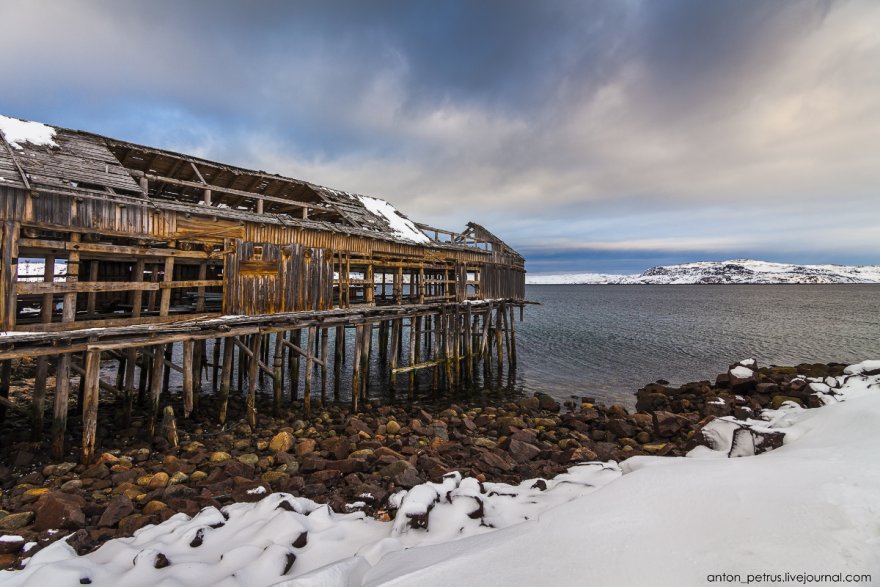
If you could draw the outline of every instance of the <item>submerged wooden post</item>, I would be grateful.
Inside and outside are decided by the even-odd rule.
[[[508,319],[508,309],[506,304],[502,303],[499,310],[503,324],[504,338],[508,363],[512,368],[513,362],[511,358],[511,346],[510,325]]]
[[[398,361],[398,351],[397,353],[401,332],[401,325],[402,319],[398,318],[392,319],[391,328],[391,340],[390,344],[391,348],[390,369],[390,387],[393,392],[396,381],[396,377],[395,370],[397,369]]]
[[[499,305],[496,309],[494,322],[496,342],[497,361],[499,372],[503,367],[503,344],[502,323],[503,305]]]
[[[464,338],[466,366],[466,374],[469,384],[473,384],[474,378],[473,345],[473,330],[471,306],[467,305],[464,318],[465,333]]]
[[[364,325],[363,332],[364,341],[362,346],[363,350],[361,357],[362,362],[363,362],[361,370],[363,375],[361,379],[361,390],[362,398],[366,401],[369,384],[370,362],[372,342],[372,331],[373,325],[370,321]]]
[[[327,387],[328,371],[327,366],[329,337],[327,328],[322,328],[320,336],[321,340],[321,349],[320,358],[322,362],[321,365],[321,404],[322,408],[327,404]]]
[[[52,452],[53,458],[60,460],[64,454],[66,428],[69,400],[71,364],[72,358],[70,353],[61,353],[56,369],[56,387],[53,411],[52,438]],[[80,235],[76,233],[70,233],[70,241],[73,246],[68,254],[66,282],[78,282],[79,260],[79,251],[74,247],[80,240]],[[76,292],[71,292],[63,295],[62,322],[68,323],[76,320]],[[75,205],[70,212],[75,213]]]
[[[86,353],[83,401],[82,409],[83,425],[82,450],[82,461],[85,466],[91,464],[94,452],[99,398],[100,366],[101,350],[90,350]]]
[[[248,386],[246,406],[246,412],[247,422],[252,428],[256,426],[256,406],[255,408],[256,389],[258,381],[259,361],[262,339],[262,335],[258,333],[252,336],[251,345],[250,349],[251,353],[250,360],[248,364]]]
[[[300,373],[300,354],[291,348],[289,351],[289,364],[291,388],[291,402],[296,401],[298,396]],[[292,344],[299,347],[301,344],[301,330],[298,329],[291,332],[290,336]]]
[[[439,385],[441,344],[440,345],[441,335],[441,318],[440,314],[435,314],[433,320],[433,360],[438,363],[432,368],[432,392],[436,394]]]
[[[228,401],[231,384],[232,372],[234,356],[234,337],[226,337],[224,340],[223,353],[223,360],[221,378],[221,383],[219,389],[219,413],[218,420],[221,425],[225,424],[227,415]]]
[[[182,389],[184,409],[184,418],[188,418],[193,410],[193,348],[194,344],[192,340],[188,339],[183,341],[182,348]]]
[[[363,340],[363,325],[356,325],[355,342],[352,382],[351,390],[352,402],[352,411],[358,412],[358,405],[360,386],[360,379],[361,359]]]
[[[304,388],[303,395],[303,409],[306,417],[310,417],[311,413],[311,388],[313,365],[313,349],[315,341],[315,327],[308,327],[308,336],[306,350],[307,350],[305,370]]]
[[[275,334],[274,341],[273,372],[273,416],[280,416],[283,402],[283,353],[284,349],[283,340],[284,332],[279,332]]]
[[[408,366],[413,368],[416,363],[416,354],[415,350],[416,344],[416,319],[412,316],[409,321],[410,328],[409,331],[409,361]],[[416,372],[414,368],[409,371],[408,394],[409,399],[412,400],[414,395],[415,381]]]
[[[337,326],[335,330],[335,336],[334,345],[335,349],[334,356],[334,400],[338,401],[339,399],[341,388],[341,383],[342,365],[344,353],[344,348],[345,326]]]
[[[510,341],[510,353],[509,360],[512,367],[515,367],[517,362],[516,342],[515,333],[515,307],[510,305],[509,331],[510,331],[509,337]]]

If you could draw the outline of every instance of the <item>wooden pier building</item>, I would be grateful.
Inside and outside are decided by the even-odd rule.
[[[89,463],[94,453],[97,416],[112,397],[126,425],[139,396],[143,401],[149,435],[156,433],[161,409],[169,404],[169,372],[180,373],[183,417],[198,409],[200,392],[219,394],[218,421],[224,422],[231,389],[244,394],[249,422],[255,423],[257,380],[264,377],[271,381],[274,410],[295,401],[308,415],[314,403],[327,401],[328,371],[333,370],[333,397],[340,398],[342,364],[351,360],[351,379],[343,386],[355,409],[366,396],[371,355],[382,356],[392,382],[405,374],[411,395],[416,371],[432,370],[432,387],[450,389],[474,380],[477,366],[517,361],[513,310],[524,303],[524,260],[518,253],[478,223],[456,232],[413,222],[383,200],[335,190],[299,180],[91,134],[0,116],[0,417],[29,417],[35,441],[51,438],[53,454],[61,459],[68,439],[67,420],[73,395],[82,418],[82,460]],[[25,357],[35,359],[35,385],[27,404],[9,397],[10,362]],[[46,385],[50,370],[56,374],[53,390]],[[110,379],[107,362],[115,366]]]

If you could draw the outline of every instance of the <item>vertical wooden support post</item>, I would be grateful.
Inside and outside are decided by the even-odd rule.
[[[98,281],[99,269],[99,260],[91,260],[89,263],[89,281],[93,283]],[[94,316],[96,312],[96,300],[97,292],[89,292],[87,296],[87,315]]]
[[[335,328],[334,353],[334,400],[339,401],[341,386],[342,365],[344,354],[344,348],[345,326],[338,326]]]
[[[218,380],[221,358],[221,338],[216,338],[213,345],[212,370],[212,390],[215,394],[219,389]]]
[[[264,201],[261,199],[257,199],[255,209],[257,214],[263,214],[264,212]]]
[[[454,364],[455,382],[456,386],[461,387],[461,315],[457,305],[453,314],[453,325],[452,329],[453,341],[453,354]]]
[[[322,361],[321,370],[321,407],[326,406],[327,400],[327,387],[328,371],[327,366],[329,341],[328,330],[327,328],[322,328],[320,333],[321,343],[321,350],[320,357]]]
[[[416,333],[415,344],[414,343],[417,362],[421,362],[422,354],[422,350],[421,346],[422,340],[422,317],[418,315],[415,319],[415,329]]]
[[[412,369],[409,371],[408,392],[408,397],[412,401],[414,394],[416,370],[411,367],[414,367],[416,363],[416,354],[415,350],[416,340],[416,322],[414,317],[410,317],[409,322],[409,345],[408,349],[409,355],[409,361],[408,365]]]
[[[173,357],[173,351],[174,343],[168,343],[165,347],[164,352],[162,356],[167,364],[171,364]],[[171,369],[170,367],[163,372],[162,391],[167,394],[169,392]]]
[[[433,359],[439,363],[432,368],[432,392],[436,393],[438,388],[440,369],[439,365],[441,349],[440,340],[441,333],[440,331],[441,319],[440,314],[436,314],[433,318]]]
[[[100,366],[101,350],[89,350],[86,354],[84,377],[85,383],[84,387],[82,411],[83,425],[82,448],[82,461],[84,465],[90,465],[94,452],[99,398]]]
[[[167,316],[169,312],[171,297],[173,290],[169,287],[161,289],[160,312],[160,316]],[[167,284],[173,282],[174,257],[169,256],[165,258],[164,269],[164,273],[163,282]]]
[[[39,441],[42,434],[44,418],[46,387],[46,380],[48,372],[48,356],[40,356],[37,360],[32,407],[32,422],[31,437],[32,441]],[[53,311],[53,295],[49,293],[42,296],[41,311],[41,323],[51,323]],[[54,279],[54,256],[50,255],[44,258],[44,271],[43,282],[53,283]]]
[[[363,332],[364,339],[362,357],[363,364],[361,369],[362,373],[361,385],[362,397],[366,401],[369,384],[370,370],[370,361],[372,346],[372,334],[373,324],[369,322],[364,325]]]
[[[425,274],[424,267],[419,267],[418,290],[419,304],[425,304]]]
[[[283,340],[284,332],[276,332],[274,339],[273,374],[273,416],[280,416],[283,402],[283,356],[284,347]]]
[[[193,355],[194,343],[192,339],[183,340],[182,347],[182,389],[184,409],[184,418],[188,418],[193,410]]]
[[[193,409],[197,412],[199,405],[199,400],[202,389],[202,378],[203,364],[207,359],[207,340],[194,341],[193,356]],[[198,287],[195,309],[197,313],[203,313],[205,306],[205,287]],[[201,261],[199,265],[198,280],[204,280],[207,278],[207,261]],[[210,193],[207,195],[208,201],[205,205],[210,205]],[[216,377],[216,365],[215,367],[215,379]],[[214,360],[215,366],[218,361]]]
[[[360,381],[361,359],[363,340],[363,325],[356,325],[355,342],[352,382],[351,390],[352,408],[354,412],[358,412],[358,402],[360,393]]]
[[[223,358],[221,376],[221,381],[219,389],[219,413],[218,420],[221,425],[225,424],[227,413],[228,401],[231,385],[232,372],[234,357],[234,337],[227,337],[223,339]]]
[[[256,426],[256,409],[255,405],[256,391],[258,380],[259,362],[262,340],[263,336],[259,333],[252,335],[250,350],[251,352],[250,360],[248,364],[248,385],[246,405],[246,415],[248,424],[253,428]]]
[[[304,377],[303,402],[303,409],[306,417],[311,417],[311,389],[313,365],[313,350],[315,342],[315,327],[309,327],[308,332],[307,345],[305,350],[307,351]]]
[[[3,229],[3,236],[0,245],[0,254],[2,258],[0,262],[0,293],[2,297],[0,301],[0,331],[11,331],[15,329],[17,310],[17,300],[16,287],[18,264],[18,250],[20,223],[13,221],[5,221]]]
[[[469,384],[473,386],[474,376],[473,337],[473,332],[472,313],[471,306],[468,304],[465,309],[464,324],[466,331],[464,337],[465,350],[466,368],[466,374]]]
[[[3,361],[0,361],[0,396],[8,400],[11,380],[11,360],[7,360]],[[0,422],[5,420],[7,409],[5,405],[0,407]]]
[[[502,325],[503,303],[496,308],[494,321],[496,342],[497,360],[499,371],[503,368],[503,342]]]
[[[147,309],[151,312],[156,311],[157,307],[157,290],[149,290],[147,298]],[[158,283],[159,268],[159,264],[151,264],[150,267],[151,271],[150,278],[151,283]]]
[[[374,270],[371,262],[367,267],[365,276],[364,293],[365,302],[372,305],[374,302],[375,285],[374,280]]]
[[[511,367],[515,367],[517,363],[516,341],[515,336],[515,306],[510,306],[509,326],[508,324],[510,345],[509,350],[509,360]]]
[[[289,362],[291,389],[291,402],[296,401],[299,395],[300,363],[300,354],[292,349],[290,349]],[[290,335],[292,344],[298,347],[301,346],[301,330],[293,330]]]
[[[70,353],[64,353],[59,356],[59,360],[56,369],[56,387],[53,411],[52,438],[52,457],[59,460],[64,456],[64,445],[69,401],[71,362],[72,358]],[[74,322],[76,315],[76,292],[63,295],[62,322]],[[68,254],[66,282],[74,282],[78,281],[79,263],[79,252],[74,247]],[[79,233],[71,233],[70,238],[71,243],[78,243],[80,239]]]
[[[135,370],[137,363],[137,348],[125,349],[126,361],[123,389],[123,412],[122,416],[123,424],[126,428],[130,424],[135,385]],[[130,297],[132,305],[132,318],[139,318],[142,310],[143,290],[131,291]],[[137,283],[143,282],[145,265],[145,260],[138,258],[132,268],[131,281]],[[143,373],[147,363],[146,358],[142,358],[141,373]]]
[[[501,319],[502,319],[504,335],[505,345],[508,363],[512,368],[513,364],[511,356],[511,348],[510,325],[508,319],[508,307],[506,304],[502,303],[500,307]]]
[[[395,303],[398,305],[402,304],[403,290],[403,270],[402,266],[398,266],[395,278]]]
[[[388,332],[389,322],[385,320],[379,321],[379,353],[378,353],[380,361],[384,362],[387,360]],[[383,277],[384,279],[384,272]]]
[[[452,344],[450,328],[451,324],[451,317],[448,312],[444,309],[442,316],[444,357],[446,376],[446,386],[447,390],[452,390],[454,382],[454,371],[452,351],[451,346]]]
[[[163,382],[165,364],[163,359],[164,353],[164,345],[152,346],[152,361],[150,377],[150,405],[148,425],[148,433],[151,440],[155,434],[156,423],[159,413],[159,405]]]
[[[401,318],[396,318],[391,321],[391,347],[390,370],[391,374],[390,381],[390,387],[393,392],[396,381],[396,376],[394,372],[398,365],[398,351],[397,353],[401,332]]]

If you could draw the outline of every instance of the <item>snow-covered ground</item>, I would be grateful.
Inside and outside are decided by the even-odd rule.
[[[711,576],[728,575],[727,582],[746,583],[750,576],[764,575],[763,583],[794,585],[807,583],[807,577],[786,579],[785,574],[880,574],[880,361],[868,361],[849,367],[843,377],[811,380],[811,387],[827,404],[821,409],[805,410],[790,402],[754,421],[715,420],[716,450],[698,446],[687,458],[635,457],[622,463],[585,463],[552,480],[529,480],[517,486],[483,483],[451,473],[440,483],[427,483],[392,498],[400,508],[393,522],[374,521],[357,512],[338,514],[305,499],[275,493],[254,504],[235,504],[220,511],[208,507],[191,520],[181,513],[161,525],[142,528],[133,538],[112,540],[90,555],[77,557],[63,540],[33,555],[23,571],[0,573],[3,585],[67,585],[87,579],[94,585],[421,585],[658,585],[682,586],[712,584]],[[783,447],[755,456],[729,459],[726,428],[744,427],[785,434]]]
[[[699,262],[655,267],[637,275],[597,274],[593,273],[545,275],[537,274],[528,274],[525,281],[530,284],[716,284],[829,283],[880,283],[880,266],[810,265],[799,265],[740,259],[715,262]]]

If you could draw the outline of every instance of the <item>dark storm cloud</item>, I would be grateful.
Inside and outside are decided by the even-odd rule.
[[[613,1],[305,2],[37,1],[7,0],[0,8],[4,31],[0,38],[0,112],[158,145],[297,176],[340,188],[386,197],[417,219],[458,226],[471,217],[484,221],[540,262],[604,265],[710,254],[722,257],[744,252],[765,257],[804,254],[847,261],[880,244],[863,211],[875,203],[880,176],[876,164],[880,131],[880,5],[869,2],[715,0]],[[565,254],[551,260],[553,248]]]

